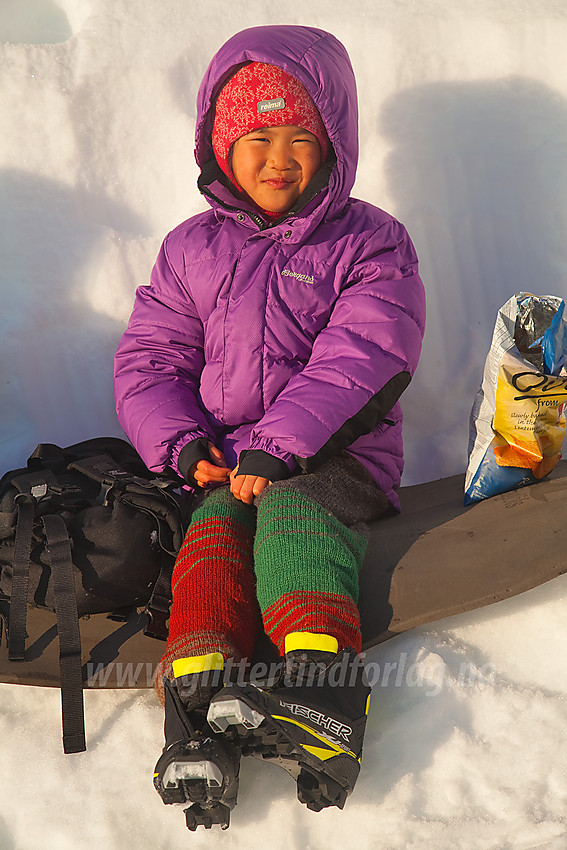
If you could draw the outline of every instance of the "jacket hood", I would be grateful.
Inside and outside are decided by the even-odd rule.
[[[203,170],[214,158],[211,140],[216,96],[227,81],[243,64],[255,61],[273,64],[283,69],[303,83],[319,111],[336,156],[336,164],[331,173],[328,183],[329,206],[336,210],[342,207],[348,198],[355,180],[358,157],[358,116],[356,83],[350,60],[345,48],[333,35],[322,30],[303,26],[277,25],[250,28],[237,33],[224,44],[213,58],[206,72],[198,93],[195,155],[198,166]]]

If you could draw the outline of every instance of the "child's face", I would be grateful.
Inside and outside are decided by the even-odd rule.
[[[238,139],[234,144],[232,151],[232,170],[237,183],[259,207],[272,212],[283,213],[291,208],[322,164],[321,150],[316,136],[300,127],[291,125],[266,128],[252,132]]]

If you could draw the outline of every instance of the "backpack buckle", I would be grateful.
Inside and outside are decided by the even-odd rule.
[[[148,617],[148,622],[144,630],[144,634],[150,637],[161,640],[167,640],[168,635],[167,622],[169,615],[169,609],[167,612],[159,610],[153,607],[147,606],[145,612]]]

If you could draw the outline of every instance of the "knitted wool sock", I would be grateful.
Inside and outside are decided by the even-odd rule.
[[[260,623],[259,611],[256,599],[252,552],[255,516],[255,510],[234,498],[226,486],[213,491],[195,511],[175,564],[172,577],[173,594],[166,651],[156,670],[155,685],[157,696],[163,701],[163,677],[173,678],[173,662],[178,659],[218,652],[226,658],[240,659],[251,657]]]
[[[283,655],[286,635],[295,632],[322,633],[338,639],[338,650],[351,646],[359,653],[361,649],[360,617],[356,604],[358,597],[358,574],[363,562],[367,541],[363,535],[349,529],[318,503],[292,488],[280,489],[274,486],[265,491],[258,505],[257,526],[254,551],[254,560],[257,583],[256,591],[262,614],[265,631]]]

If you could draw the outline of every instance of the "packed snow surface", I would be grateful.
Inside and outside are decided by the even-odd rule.
[[[178,222],[203,209],[192,151],[197,86],[212,54],[236,30],[264,23],[303,23],[334,31],[350,51],[360,90],[361,158],[355,194],[394,213],[406,224],[417,247],[428,298],[428,329],[419,371],[405,397],[406,485],[464,472],[469,412],[481,375],[497,309],[517,290],[567,296],[567,13],[563,0],[465,0],[457,4],[448,0],[352,0],[348,5],[309,0],[299,5],[239,0],[144,0],[0,0],[0,169],[0,333],[3,368],[0,379],[0,471],[19,467],[39,441],[68,444],[97,435],[121,435],[112,403],[112,356],[130,311],[135,287],[146,282],[162,238]],[[309,812],[295,800],[294,782],[279,768],[249,760],[243,761],[240,797],[229,832],[186,832],[182,811],[162,806],[150,780],[162,743],[162,711],[149,689],[86,692],[88,752],[62,756],[58,690],[0,685],[1,850],[96,848],[272,847],[308,850],[347,846],[385,850],[428,847],[437,850],[563,850],[567,845],[567,669],[567,579],[558,579],[516,599],[406,634],[369,652],[366,659],[375,684],[360,781],[344,811]]]

